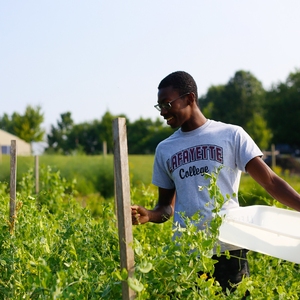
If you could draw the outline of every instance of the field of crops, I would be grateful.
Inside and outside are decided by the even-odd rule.
[[[121,288],[121,281],[128,279],[125,271],[120,270],[120,259],[117,224],[113,197],[100,195],[92,179],[94,175],[101,183],[101,177],[113,173],[111,157],[102,158],[74,157],[68,161],[57,158],[55,162],[41,158],[39,195],[35,195],[33,167],[33,158],[26,168],[24,161],[19,158],[19,167],[24,169],[18,173],[17,210],[14,229],[9,221],[9,194],[7,180],[0,179],[0,216],[1,220],[0,243],[0,299],[122,299]],[[216,236],[197,232],[190,222],[180,241],[180,246],[171,239],[172,234],[171,221],[161,224],[149,224],[133,227],[134,240],[135,268],[134,280],[129,281],[130,286],[136,291],[137,299],[240,299],[247,289],[251,292],[249,299],[300,299],[300,274],[299,265],[250,251],[248,255],[251,273],[251,277],[244,280],[234,292],[222,293],[218,283],[205,275],[198,277],[197,272],[202,270],[206,274],[213,273],[212,249]],[[150,184],[153,157],[129,157],[132,186],[131,191],[132,203],[139,203],[151,208],[155,205],[156,189]],[[247,204],[249,199],[256,198],[256,202],[273,202],[246,176],[243,180],[241,199],[242,203]],[[298,178],[290,178],[292,184],[299,192]],[[77,184],[87,189],[88,193],[78,192]],[[2,160],[1,171],[6,169],[7,163]],[[217,234],[218,221],[211,230]],[[77,183],[71,178],[77,174],[81,176],[76,178]],[[86,187],[91,179],[92,183]]]

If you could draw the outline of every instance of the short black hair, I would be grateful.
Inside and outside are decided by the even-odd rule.
[[[191,75],[183,71],[177,71],[170,74],[163,79],[160,83],[158,87],[158,89],[165,88],[171,86],[175,89],[181,94],[183,94],[192,92],[196,95],[196,100],[198,100],[198,95],[196,82],[195,81]]]

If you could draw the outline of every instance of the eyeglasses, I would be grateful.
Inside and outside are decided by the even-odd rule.
[[[182,95],[177,98],[165,103],[159,103],[153,106],[159,111],[161,111],[163,109],[170,110],[172,107],[171,103],[191,93],[188,93],[190,92],[186,93]]]

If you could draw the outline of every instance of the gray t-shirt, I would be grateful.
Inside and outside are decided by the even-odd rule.
[[[193,216],[196,212],[200,213],[202,222],[197,225],[199,229],[203,229],[203,223],[208,221],[212,218],[212,214],[211,210],[214,206],[208,204],[211,200],[206,189],[199,191],[199,186],[208,186],[209,180],[204,178],[204,173],[211,173],[221,166],[223,166],[218,178],[217,184],[221,192],[224,196],[229,195],[230,199],[225,203],[222,209],[230,209],[239,206],[238,197],[238,190],[240,181],[241,173],[245,171],[245,167],[248,162],[255,157],[264,155],[252,139],[241,127],[211,120],[207,120],[205,124],[195,130],[187,132],[182,132],[180,128],[157,146],[156,150],[152,182],[156,186],[167,189],[176,189],[176,197],[174,215],[174,223],[178,223],[181,227],[185,227],[184,221],[181,216],[181,213],[188,217]],[[232,250],[237,248],[226,245],[222,250]]]

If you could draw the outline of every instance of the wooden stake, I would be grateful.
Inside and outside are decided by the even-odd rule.
[[[35,191],[37,195],[39,192],[39,158],[36,154],[35,159]]]
[[[115,194],[117,206],[117,212],[118,226],[120,250],[121,269],[125,268],[128,272],[128,276],[132,278],[134,271],[134,253],[131,245],[133,241],[130,200],[130,182],[129,175],[127,142],[126,123],[126,118],[118,118],[113,121],[114,154],[115,190]],[[135,292],[128,286],[127,281],[122,281],[122,299],[124,300],[135,299]]]
[[[17,166],[16,145],[16,140],[11,140],[10,157],[10,213],[9,217],[10,223],[10,232],[13,233],[14,231],[15,226],[16,210],[16,172]]]
[[[272,170],[273,168],[273,171],[276,166],[276,154],[279,154],[277,153],[276,153],[275,146],[273,143],[271,146],[272,163]]]
[[[107,154],[107,142],[105,141],[103,141],[103,156],[105,157]]]

